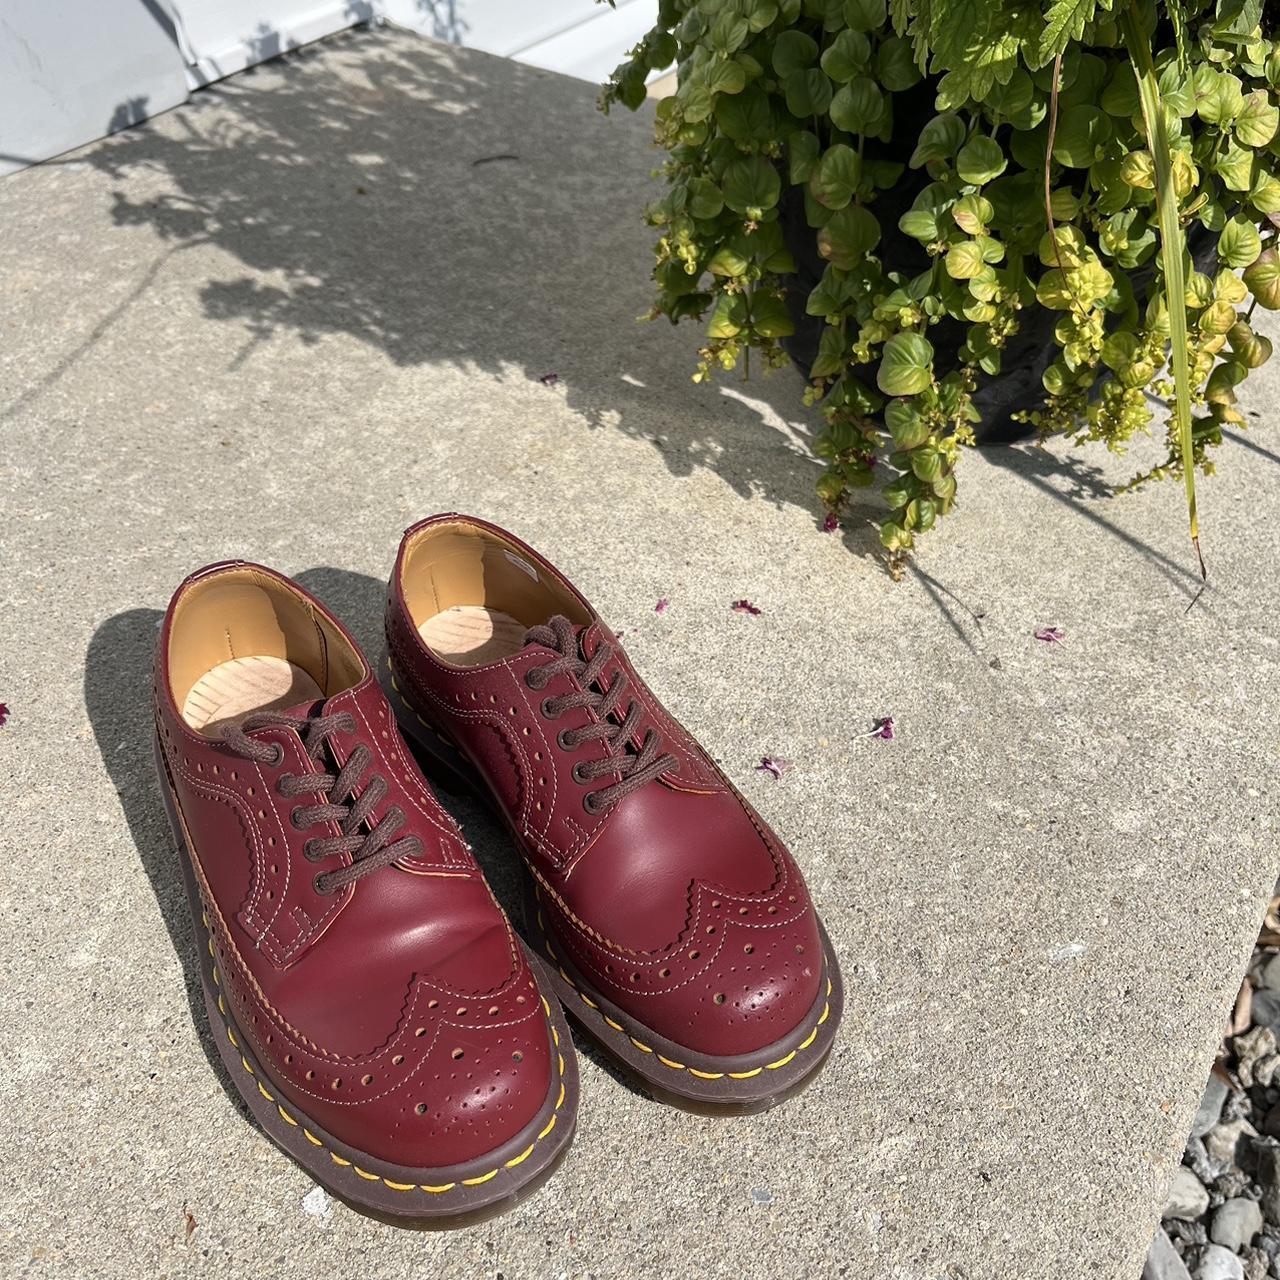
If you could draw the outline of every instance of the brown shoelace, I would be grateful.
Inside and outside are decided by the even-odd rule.
[[[247,736],[248,731],[268,727],[291,729],[302,735],[306,755],[325,771],[298,775],[285,773],[276,780],[276,790],[287,799],[309,794],[325,798],[316,804],[294,807],[290,815],[294,827],[300,830],[326,821],[339,824],[342,835],[307,839],[303,855],[313,863],[335,855],[350,854],[351,865],[314,876],[315,891],[327,895],[398,859],[417,855],[423,850],[419,837],[410,835],[388,844],[406,820],[401,809],[392,806],[377,823],[362,830],[388,789],[383,776],[375,774],[367,779],[358,799],[350,801],[373,759],[371,751],[360,743],[336,775],[322,761],[325,741],[335,732],[356,733],[355,717],[346,712],[303,718],[272,712],[258,712],[223,727],[220,735],[231,750],[260,764],[280,765],[284,752],[278,744],[266,743]]]
[[[531,627],[525,634],[524,644],[538,644],[558,654],[551,662],[527,671],[526,682],[533,690],[542,690],[555,675],[571,674],[580,686],[576,692],[544,699],[541,711],[552,720],[575,708],[591,708],[598,719],[580,728],[560,731],[556,740],[563,751],[574,751],[584,742],[599,739],[608,754],[602,759],[575,763],[573,779],[584,786],[607,775],[617,775],[617,782],[586,792],[583,806],[594,816],[677,765],[673,755],[661,751],[661,739],[654,729],[647,730],[640,750],[631,748],[644,712],[637,700],[629,699],[626,712],[620,719],[616,716],[628,679],[619,669],[604,693],[596,687],[611,656],[613,647],[602,640],[590,661],[584,659],[571,622],[557,614],[548,624]]]

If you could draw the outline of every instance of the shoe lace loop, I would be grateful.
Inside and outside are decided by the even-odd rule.
[[[364,743],[357,745],[339,771],[334,772],[324,760],[324,744],[335,732],[356,733],[356,719],[348,712],[299,717],[276,712],[258,712],[222,727],[221,738],[232,751],[260,764],[279,765],[284,757],[282,747],[247,736],[251,731],[263,728],[284,728],[300,733],[307,758],[321,767],[319,772],[299,774],[283,773],[276,781],[277,792],[288,799],[308,795],[316,797],[316,803],[295,806],[290,817],[299,830],[330,821],[339,825],[341,835],[307,839],[303,856],[315,863],[336,855],[350,854],[352,864],[315,876],[314,883],[317,892],[330,895],[384,865],[422,853],[421,839],[412,835],[391,841],[406,820],[402,809],[393,805],[375,824],[369,818],[389,789],[380,773],[365,777],[374,756]],[[357,799],[352,798],[363,779],[364,784]]]
[[[528,669],[525,682],[534,690],[542,690],[556,675],[571,675],[579,687],[573,692],[542,700],[542,713],[553,720],[576,708],[591,708],[596,718],[589,724],[557,733],[557,744],[562,750],[572,751],[589,741],[600,741],[606,753],[602,759],[576,762],[573,772],[574,781],[586,786],[612,774],[617,780],[587,792],[583,804],[590,814],[599,814],[677,764],[673,755],[663,751],[658,731],[649,727],[638,750],[633,745],[645,712],[637,699],[627,698],[625,712],[620,712],[629,677],[618,668],[605,691],[598,687],[613,652],[613,645],[602,639],[590,660],[584,658],[572,622],[558,614],[546,624],[529,628],[522,643],[542,645],[556,655],[549,663]]]

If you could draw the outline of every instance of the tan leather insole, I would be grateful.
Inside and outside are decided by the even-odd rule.
[[[425,644],[446,661],[459,666],[474,666],[500,659],[516,652],[522,647],[526,626],[507,613],[480,606],[453,606],[425,620],[417,629]]]
[[[283,709],[323,697],[322,691],[305,671],[283,658],[270,656],[249,656],[224,662],[214,667],[197,681],[186,698],[182,711],[184,720],[194,730],[212,736],[224,722],[243,718],[256,711]]]

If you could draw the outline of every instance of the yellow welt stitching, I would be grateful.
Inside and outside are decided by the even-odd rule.
[[[579,991],[578,993],[582,1001],[592,1009],[598,1009],[599,1007],[597,1003],[592,1000],[583,992]]]
[[[298,1127],[310,1143],[326,1151],[332,1162],[340,1166],[352,1168],[357,1175],[369,1181],[380,1181],[389,1188],[399,1191],[412,1191],[415,1184],[396,1182],[361,1168],[325,1147],[323,1142],[288,1113],[256,1077],[256,1072],[242,1051],[241,1062],[247,1073],[254,1077],[259,1091],[264,1098],[275,1103],[280,1117],[293,1127]],[[558,1065],[561,1078],[560,1089],[554,1111],[546,1125],[522,1154],[507,1161],[503,1167],[509,1168],[517,1166],[529,1157],[538,1141],[546,1137],[555,1127],[558,1112],[563,1106],[568,1092],[564,1082],[565,1062],[563,1054],[558,1054]],[[441,1185],[416,1184],[425,1192],[436,1194],[445,1193],[460,1185],[472,1186],[484,1184],[495,1177],[501,1170],[497,1168],[487,1173],[473,1178]],[[223,1025],[230,1041],[239,1051],[240,1046],[227,1018]],[[549,1018],[551,1012],[549,1003],[545,996],[540,995],[545,1013]],[[217,1002],[220,1013],[227,1017],[225,1004],[220,994]],[[555,1045],[559,1045],[559,1037],[553,1024],[552,1028]],[[208,928],[207,914],[202,920]],[[217,972],[215,967],[214,976],[216,982]],[[209,940],[212,950],[212,936]]]
[[[558,1047],[559,1043],[559,1039],[558,1032],[552,1023],[551,1028],[553,1039],[554,1046]]]
[[[215,986],[221,986],[218,968],[215,967],[212,972],[213,980]]]
[[[802,1043],[797,1046],[797,1050],[803,1050],[809,1047],[816,1038],[818,1032],[818,1028],[815,1024],[815,1026],[809,1035]]]
[[[825,1006],[822,1014],[815,1025],[820,1026],[826,1021],[830,1012],[829,1002]]]
[[[569,976],[562,967],[559,967],[559,973],[562,978],[572,986],[573,984]]]
[[[685,1065],[668,1059],[660,1053],[656,1055],[657,1059],[665,1065],[672,1069],[679,1070],[685,1070]]]
[[[652,1048],[646,1045],[634,1037],[629,1037],[634,1046],[644,1052],[649,1053],[653,1052]]]
[[[777,1069],[785,1065],[795,1058],[796,1054],[796,1049],[775,1062],[765,1064],[767,1069]]]
[[[704,1079],[711,1080],[723,1078],[725,1073],[709,1073],[698,1070],[692,1067],[688,1067],[687,1069],[691,1075]]]
[[[620,1032],[624,1032],[623,1026],[614,1020],[605,1013],[603,1017],[607,1025]]]
[[[728,1073],[731,1079],[748,1079],[760,1074],[764,1068],[759,1067],[745,1072],[735,1073]]]

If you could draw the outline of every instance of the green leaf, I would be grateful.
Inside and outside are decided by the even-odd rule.
[[[1245,216],[1239,214],[1228,221],[1219,236],[1218,251],[1220,261],[1231,268],[1240,269],[1251,266],[1258,258],[1262,249],[1261,237],[1257,226]]]
[[[906,40],[898,37],[890,37],[882,41],[876,53],[876,76],[882,86],[891,93],[899,93],[911,88],[921,80],[922,76]]]
[[[871,56],[870,42],[863,33],[846,29],[840,33],[835,40],[822,54],[821,67],[831,79],[841,84],[845,84],[864,73]]]
[[[831,82],[823,72],[815,67],[807,70],[794,70],[783,79],[783,86],[787,108],[793,115],[801,119],[825,114],[830,104],[833,92]]]
[[[1257,90],[1244,99],[1243,107],[1234,120],[1233,131],[1237,139],[1246,146],[1260,148],[1267,146],[1280,130],[1280,108],[1272,105],[1268,94],[1262,90]]]
[[[883,26],[887,17],[886,0],[845,0],[843,7],[843,18],[846,25],[855,31],[866,32],[877,30]]]
[[[765,211],[777,204],[781,191],[780,176],[773,165],[760,156],[743,156],[733,161],[727,166],[721,183],[725,204],[735,212],[751,215],[751,211]]]
[[[837,128],[853,134],[865,134],[873,131],[884,109],[884,100],[881,91],[871,79],[865,77],[841,87],[831,100],[829,110],[830,118]]]
[[[774,132],[773,115],[766,92],[754,83],[737,94],[718,97],[715,108],[715,118],[722,132],[728,137],[738,142],[765,144],[772,140]]]
[[[692,180],[689,185],[689,200],[688,205],[689,213],[695,218],[704,220],[714,218],[720,213],[724,206],[724,198],[718,186],[708,178],[700,177]]]
[[[815,199],[827,208],[840,209],[848,205],[856,192],[861,178],[861,159],[855,150],[844,144],[837,144],[826,151],[810,178],[809,189]]]
[[[1238,117],[1244,109],[1243,85],[1238,77],[1230,73],[1219,71],[1208,63],[1202,63],[1196,70],[1194,84],[1196,96],[1196,113],[1205,124],[1228,125]]]
[[[977,241],[970,239],[953,245],[946,255],[945,263],[947,272],[954,280],[969,280],[979,276],[987,265],[984,258],[982,247]]]
[[[1280,255],[1275,248],[1266,248],[1254,263],[1245,269],[1242,278],[1252,294],[1264,309],[1274,311],[1280,310]]]
[[[800,31],[792,29],[781,32],[774,40],[771,60],[773,69],[778,76],[784,79],[796,71],[811,67],[818,57],[819,47],[815,39]]]
[[[746,74],[742,66],[732,58],[716,61],[707,72],[705,82],[708,89],[713,95],[735,95],[743,90],[747,81]]]
[[[909,162],[910,168],[917,169],[933,162],[950,159],[964,144],[966,133],[965,125],[958,115],[948,112],[936,116],[926,124],[921,132],[917,146]]]
[[[885,344],[877,374],[877,382],[881,391],[890,396],[908,396],[921,393],[931,385],[934,349],[927,339],[915,332],[903,332],[894,336]]]
[[[919,408],[911,400],[895,399],[889,402],[885,409],[885,423],[891,434],[896,448],[903,450],[911,450],[923,443],[930,436],[930,428]]]
[[[747,308],[750,318],[751,327],[758,335],[768,338],[779,338],[793,335],[796,329],[783,299],[775,294],[758,292],[751,295]]]
[[[962,147],[957,158],[957,170],[965,182],[980,186],[995,179],[1008,167],[1008,161],[1000,145],[993,139],[980,135],[975,135]]]
[[[1041,38],[1038,60],[1042,63],[1049,61],[1064,51],[1071,41],[1079,41],[1083,36],[1086,22],[1094,16],[1097,0],[1054,0],[1046,17],[1046,25]]]
[[[851,205],[836,212],[818,234],[817,241],[820,255],[841,269],[849,270],[861,264],[880,240],[880,226],[874,215],[864,206]]]
[[[821,145],[816,135],[808,130],[800,130],[791,134],[788,140],[789,177],[792,185],[798,185],[808,181],[817,165],[820,154]]]
[[[1064,110],[1060,115],[1053,153],[1054,159],[1070,168],[1090,168],[1102,155],[1102,150],[1114,134],[1110,118],[1098,107],[1088,104],[1080,104]]]

